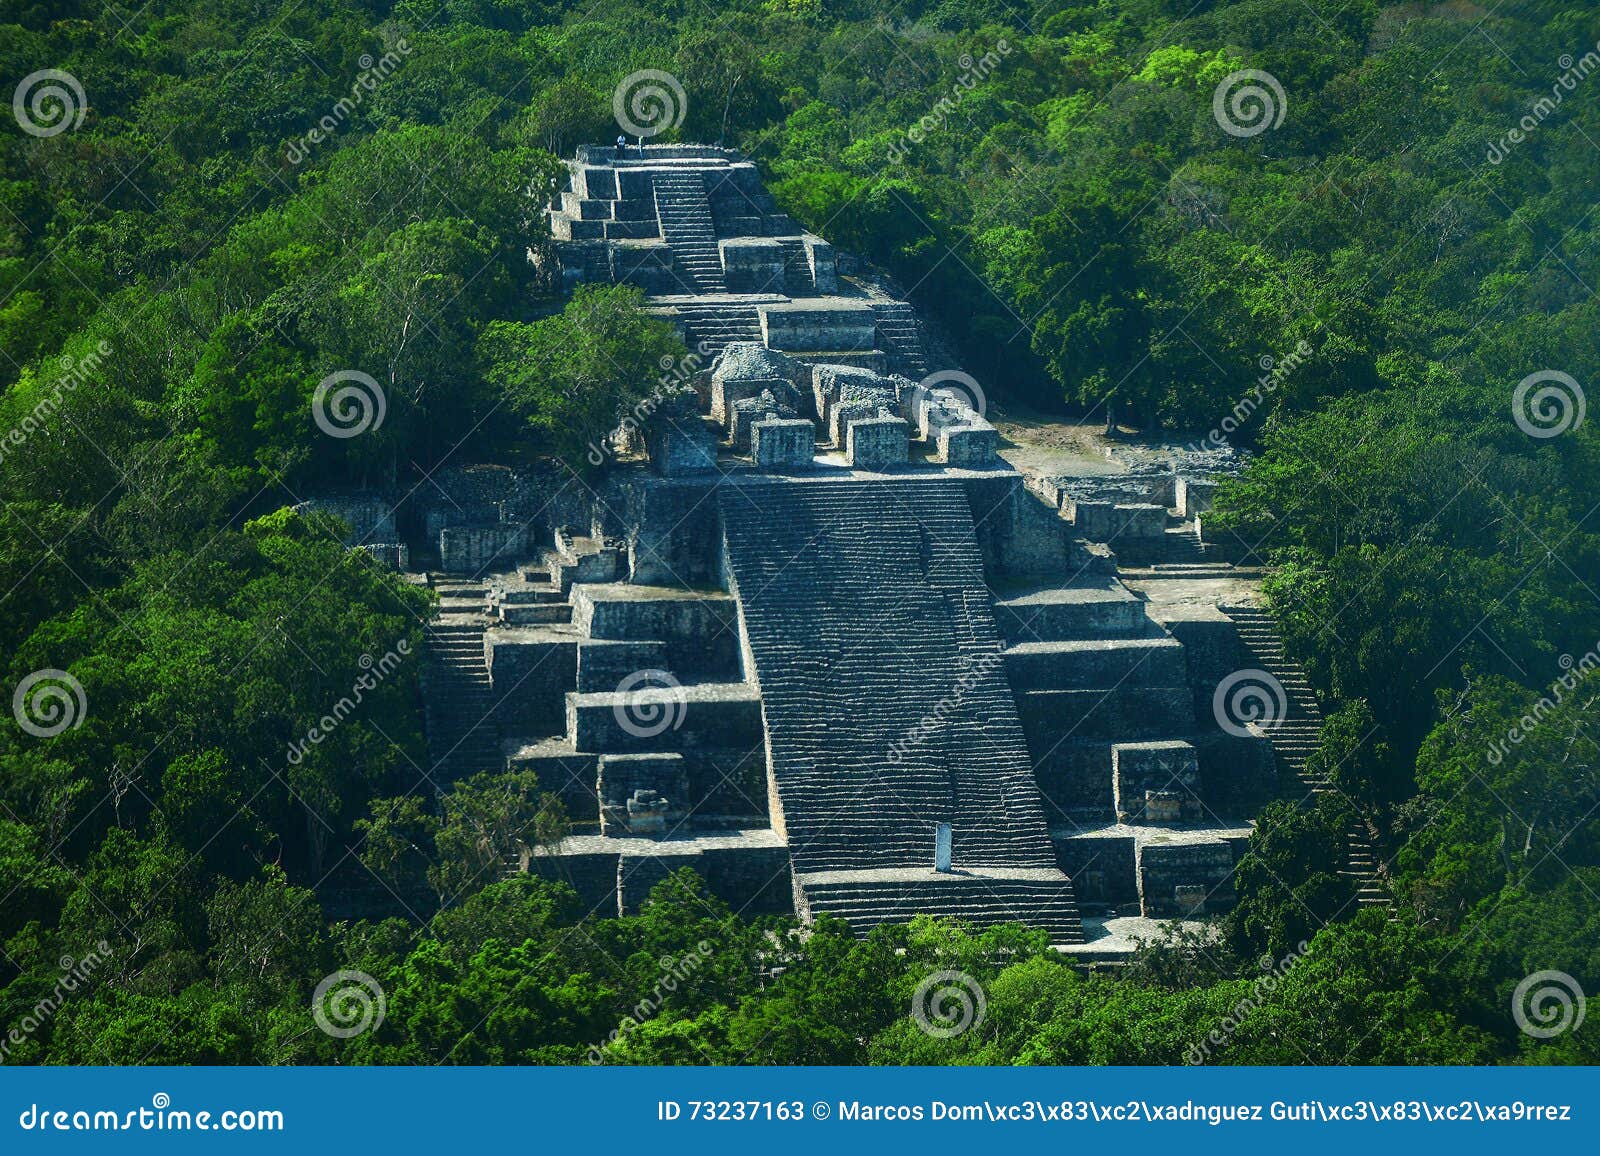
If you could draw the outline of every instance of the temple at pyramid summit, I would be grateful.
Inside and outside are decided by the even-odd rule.
[[[567,801],[573,829],[558,845],[530,848],[515,868],[565,880],[597,912],[630,913],[667,872],[690,866],[736,911],[842,916],[859,932],[926,914],[1040,927],[1062,950],[1112,958],[1129,950],[1128,929],[1220,913],[1234,903],[1234,869],[1264,803],[1324,790],[1303,767],[1319,721],[1311,694],[1249,596],[1253,570],[1202,535],[1215,470],[1205,461],[1057,476],[1013,467],[978,386],[947,355],[891,281],[779,212],[753,164],[731,149],[682,145],[580,147],[549,219],[563,283],[635,284],[652,312],[677,326],[692,353],[617,430],[595,431],[594,446],[610,461],[595,483],[487,464],[441,475],[442,500],[398,518],[379,495],[342,501],[359,543],[422,575],[440,594],[426,681],[425,726],[436,777],[527,767]],[[1220,706],[1242,672],[1267,676],[1282,699],[1268,726],[1231,720]],[[1359,831],[1350,835],[1349,872],[1368,872]]]

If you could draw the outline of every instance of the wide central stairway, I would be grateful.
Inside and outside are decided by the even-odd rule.
[[[1017,921],[1047,930],[1054,944],[1082,943],[1083,933],[1070,879],[1058,868],[1017,710],[1005,674],[997,629],[968,497],[953,479],[879,480],[722,487],[719,492],[729,566],[760,688],[778,804],[772,817],[787,836],[802,913],[845,916],[860,930],[925,912],[978,922]],[[933,870],[936,824],[953,825],[953,871]]]

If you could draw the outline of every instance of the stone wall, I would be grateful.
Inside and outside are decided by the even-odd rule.
[[[1149,918],[1191,918],[1224,912],[1232,908],[1237,900],[1232,881],[1235,859],[1233,847],[1227,840],[1164,843],[1159,841],[1145,841],[1139,848],[1142,913]]]
[[[358,493],[345,495],[323,495],[315,496],[296,506],[296,510],[330,515],[344,522],[349,529],[344,540],[348,546],[383,544],[391,544],[398,541],[394,508],[388,496],[375,493]]]
[[[496,524],[477,526],[449,526],[439,531],[439,553],[441,570],[450,573],[477,575],[491,569],[506,567],[527,554],[532,544],[531,526],[523,524]]]
[[[1139,898],[1134,836],[1128,832],[1108,831],[1056,836],[1054,843],[1060,867],[1071,879],[1080,905],[1086,908],[1117,909],[1138,904]]]
[[[710,494],[720,479],[706,477],[673,479],[641,478],[629,489],[626,504],[629,514],[629,581],[640,584],[653,585],[715,586],[720,582],[721,532],[716,503]]]
[[[576,681],[576,639],[553,637],[537,630],[491,629],[486,632],[487,661],[498,719],[503,729],[514,734],[553,734],[560,730],[565,718],[565,696]]]

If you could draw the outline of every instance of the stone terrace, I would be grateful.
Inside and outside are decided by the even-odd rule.
[[[648,413],[605,438],[617,460],[593,485],[484,468],[446,484],[456,500],[408,520],[428,530],[411,555],[437,558],[444,613],[434,631],[425,722],[435,765],[446,779],[497,764],[530,768],[569,802],[575,833],[517,865],[570,882],[597,911],[630,912],[666,871],[692,865],[735,910],[840,914],[860,930],[925,912],[1040,926],[1065,950],[1102,958],[1127,954],[1127,927],[1215,913],[1233,903],[1232,873],[1258,807],[1284,790],[1270,735],[1220,730],[1211,703],[1219,681],[1257,655],[1214,599],[1193,613],[1169,613],[1138,576],[1211,574],[1220,562],[1189,557],[1209,495],[1206,479],[1025,477],[997,455],[1001,437],[960,391],[936,387],[914,309],[840,271],[856,267],[777,210],[751,164],[729,149],[654,146],[580,149],[552,223],[566,280],[635,283],[706,359],[656,390]],[[940,824],[953,836],[950,863],[936,849]]]

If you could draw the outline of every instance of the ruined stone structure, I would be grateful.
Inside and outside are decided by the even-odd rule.
[[[565,279],[635,283],[708,359],[684,380],[662,381],[641,435],[610,440],[618,459],[595,487],[484,475],[425,528],[442,609],[433,627],[426,726],[436,773],[445,778],[508,765],[533,769],[569,803],[575,833],[529,857],[528,869],[569,881],[594,910],[628,913],[669,870],[692,865],[737,911],[843,915],[859,930],[926,912],[1043,927],[1067,951],[1094,952],[1106,920],[1200,915],[1226,909],[1251,814],[1283,789],[1272,740],[1261,730],[1222,730],[1212,714],[1212,692],[1246,655],[1233,619],[1212,604],[1206,614],[1153,616],[1153,603],[1118,577],[1126,543],[1166,544],[1169,518],[1192,523],[1209,493],[1198,475],[1143,503],[1071,496],[999,459],[997,431],[962,398],[924,383],[932,367],[912,308],[840,272],[841,256],[776,210],[753,166],[729,150],[680,146],[581,149],[551,220]]]

